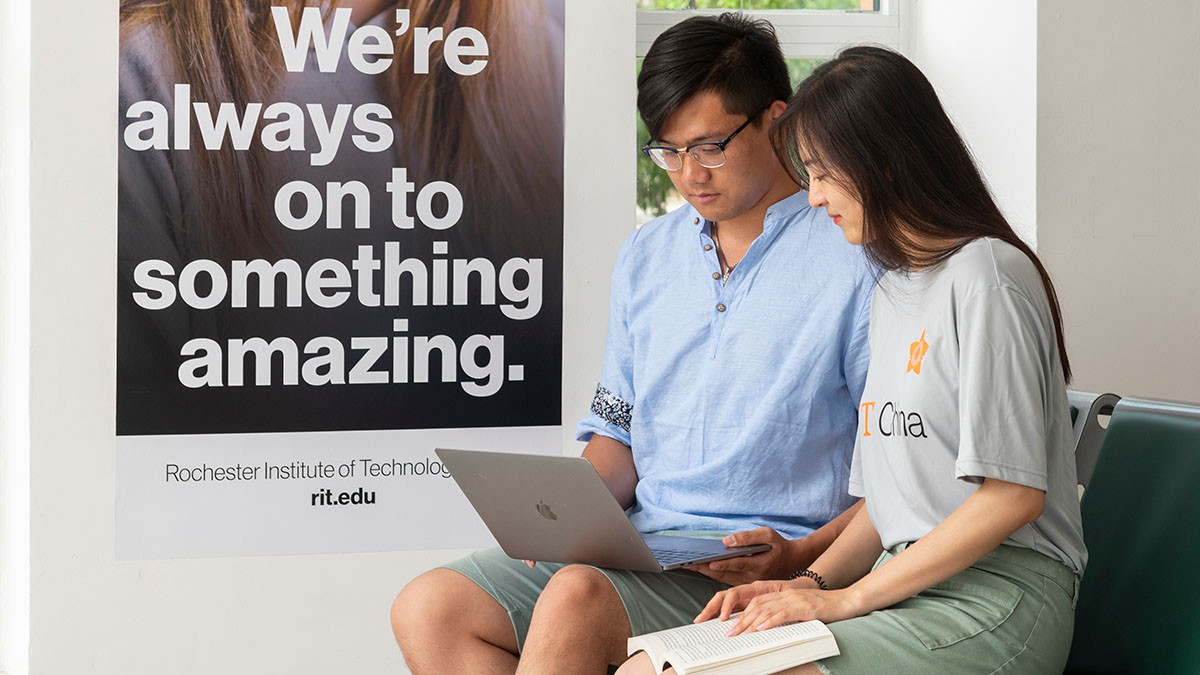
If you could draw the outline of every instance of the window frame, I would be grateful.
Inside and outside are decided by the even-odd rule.
[[[788,59],[829,59],[846,46],[861,44],[882,45],[906,54],[908,48],[907,21],[910,0],[879,0],[879,11],[815,10],[800,9],[788,10],[743,10],[746,15],[767,20],[775,26],[784,57]],[[650,46],[659,35],[673,25],[692,16],[703,15],[715,16],[730,10],[640,10],[636,10],[636,58],[644,57]]]

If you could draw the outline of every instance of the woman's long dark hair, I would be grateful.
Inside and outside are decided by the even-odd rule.
[[[802,161],[819,168],[861,202],[866,255],[881,269],[892,270],[938,265],[975,238],[992,237],[1007,242],[1029,256],[1041,278],[1051,309],[1065,380],[1071,379],[1058,300],[1051,279],[1035,253],[1015,233],[995,203],[969,151],[943,109],[932,86],[916,66],[897,52],[875,47],[853,47],[817,68],[792,96],[786,112],[772,125],[771,137],[777,156],[802,186],[808,183]]]

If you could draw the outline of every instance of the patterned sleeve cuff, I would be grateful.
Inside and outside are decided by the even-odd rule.
[[[632,404],[623,400],[599,384],[591,406],[591,411],[601,419],[627,432],[630,431],[631,422]]]

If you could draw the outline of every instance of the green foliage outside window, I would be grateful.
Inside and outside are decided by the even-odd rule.
[[[778,9],[856,10],[860,8],[859,0],[637,0],[637,8],[642,9],[732,9],[753,10]]]

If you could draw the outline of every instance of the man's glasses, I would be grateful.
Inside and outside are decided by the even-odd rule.
[[[676,171],[681,169],[683,161],[682,154],[687,152],[697,163],[706,168],[717,168],[723,166],[726,161],[724,150],[728,143],[763,112],[760,111],[750,117],[727,137],[723,141],[694,143],[685,147],[677,148],[670,146],[645,144],[641,150],[650,157],[656,165],[668,171]]]

